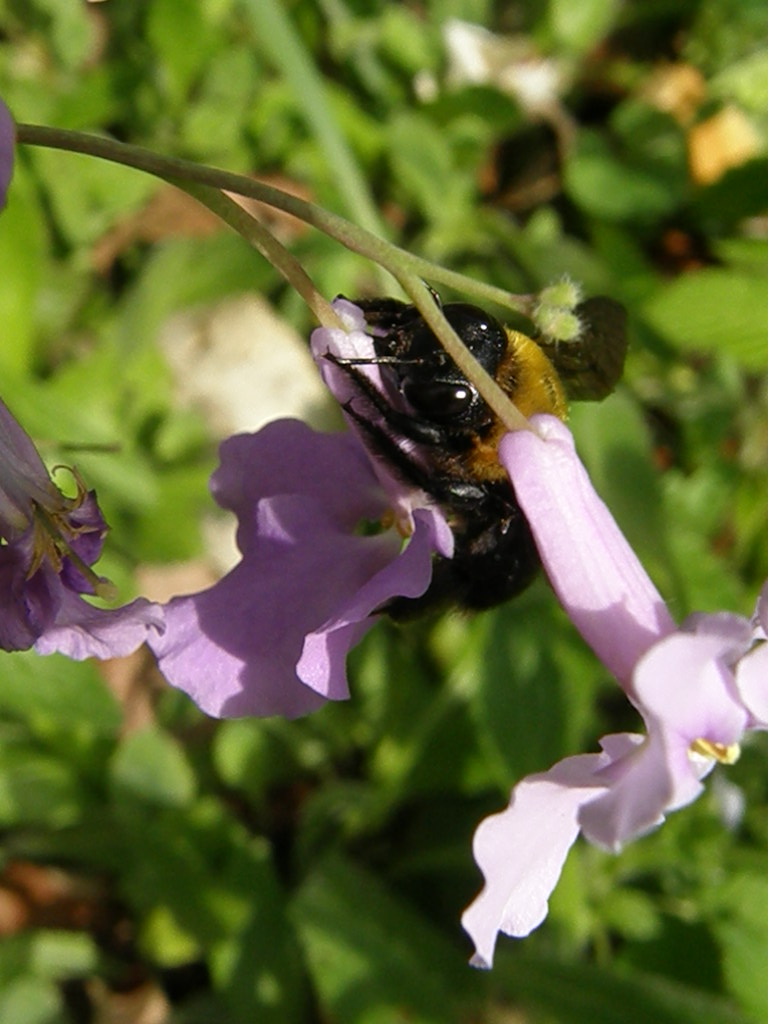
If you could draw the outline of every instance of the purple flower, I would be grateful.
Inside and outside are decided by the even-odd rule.
[[[13,173],[15,139],[15,125],[11,113],[0,98],[0,211],[6,204],[6,195]]]
[[[60,652],[78,660],[91,656],[107,658],[125,655],[139,647],[149,633],[163,628],[160,608],[140,599],[119,609],[106,610],[89,604],[81,595],[107,592],[108,584],[90,569],[100,554],[107,528],[93,492],[87,491],[75,471],[76,497],[67,499],[53,483],[31,440],[0,400],[0,589],[4,605],[0,617],[0,648],[11,652],[33,647],[41,654]]]
[[[149,641],[167,680],[189,694],[206,713],[219,717],[281,715],[294,718],[317,709],[326,701],[349,697],[345,668],[346,654],[376,621],[376,611],[396,596],[417,597],[427,589],[431,578],[433,552],[451,554],[452,536],[440,512],[415,499],[412,493],[374,464],[355,434],[321,434],[293,419],[273,422],[257,433],[232,437],[220,446],[221,463],[211,481],[215,501],[236,514],[241,561],[225,577],[205,592],[174,598],[166,608],[166,633]],[[323,355],[328,351],[361,353],[372,342],[362,331],[362,317],[354,306],[341,304],[348,330],[320,329],[313,333],[313,351],[338,394],[346,384]]]
[[[733,763],[746,730],[768,727],[768,584],[764,589],[752,620],[726,613],[693,616],[676,629],[664,603],[589,481],[567,429],[558,420],[543,416],[533,421],[539,433],[523,432],[507,435],[500,445],[501,459],[514,482],[517,497],[532,527],[542,561],[556,593],[585,639],[615,675],[645,723],[646,733],[604,736],[601,753],[566,758],[548,771],[525,778],[514,789],[507,809],[482,821],[475,834],[474,855],[485,877],[484,889],[463,915],[463,924],[475,943],[474,965],[490,967],[498,932],[522,938],[546,917],[548,900],[569,850],[580,831],[594,844],[612,850],[661,824],[666,814],[693,801],[702,791],[702,780],[716,763]]]

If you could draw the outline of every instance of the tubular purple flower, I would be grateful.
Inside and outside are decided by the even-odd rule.
[[[256,434],[235,436],[221,444],[221,463],[210,482],[216,502],[235,513],[239,523],[237,539],[242,558],[236,567],[209,590],[173,599],[166,609],[166,633],[149,642],[168,681],[188,693],[206,713],[219,717],[284,715],[293,718],[349,696],[345,667],[347,653],[377,620],[377,610],[395,596],[418,597],[429,587],[433,552],[451,553],[452,536],[442,514],[375,465],[355,434],[320,434],[296,420],[272,422]],[[335,395],[346,386],[323,355],[327,352],[364,354],[372,343],[363,330],[362,313],[349,303],[340,303],[348,330],[320,328],[313,333],[312,346],[324,374],[333,379]]]
[[[500,457],[513,483],[517,497],[532,529],[542,563],[555,592],[582,636],[622,685],[629,686],[633,667],[650,644],[676,628],[665,604],[604,503],[596,493],[578,456],[569,430],[558,418],[545,416],[532,418],[533,430],[506,434],[500,445]]]
[[[15,139],[15,124],[12,116],[4,102],[0,98],[0,211],[5,207],[7,191],[13,174]]]
[[[74,469],[76,497],[66,498],[53,483],[31,440],[0,400],[0,592],[4,605],[0,621],[0,648],[11,651],[34,648],[41,654],[60,652],[79,660],[90,656],[107,658],[125,655],[139,647],[149,633],[162,629],[162,614],[158,607],[140,599],[120,609],[102,609],[89,604],[81,595],[105,594],[110,586],[90,568],[100,555],[107,528],[93,492],[88,492]]]
[[[549,417],[532,421],[539,433],[507,435],[500,445],[501,456],[534,534],[541,559],[555,591],[580,632],[617,678],[644,721],[647,733],[610,735],[601,740],[602,753],[567,758],[546,772],[525,778],[514,788],[508,808],[480,823],[474,838],[474,855],[486,881],[483,890],[463,915],[463,924],[475,943],[474,966],[491,967],[498,932],[522,938],[545,919],[549,898],[570,848],[580,832],[593,843],[613,851],[662,823],[666,814],[691,802],[702,792],[702,780],[717,763],[733,764],[746,731],[768,728],[768,583],[764,588],[751,621],[729,613],[692,616],[677,629],[662,600],[588,479],[566,427]]]

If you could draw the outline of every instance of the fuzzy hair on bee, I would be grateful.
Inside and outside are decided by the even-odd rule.
[[[503,603],[528,587],[538,572],[539,560],[532,534],[515,496],[514,487],[498,459],[498,445],[506,429],[472,383],[452,361],[415,306],[390,298],[352,300],[363,312],[373,341],[374,357],[364,359],[329,357],[350,379],[356,396],[346,403],[345,411],[356,423],[368,447],[402,482],[420,489],[443,510],[454,536],[454,557],[435,556],[430,586],[420,598],[394,598],[383,610],[398,621],[448,606],[477,611]],[[458,301],[441,305],[441,310],[466,347],[526,417],[544,413],[566,419],[568,407],[566,387],[582,398],[602,397],[613,389],[623,369],[626,346],[622,306],[603,297],[588,300],[575,310],[585,324],[584,338],[576,348],[532,337],[508,327],[475,305]],[[360,370],[363,364],[376,363],[384,386],[381,390]],[[559,364],[565,358],[565,373],[559,373]]]

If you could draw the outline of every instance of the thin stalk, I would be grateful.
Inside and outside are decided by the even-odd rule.
[[[503,289],[468,277],[413,254],[359,227],[342,217],[274,187],[247,177],[179,158],[164,156],[143,148],[91,134],[22,123],[17,125],[17,141],[24,144],[35,145],[78,153],[126,165],[167,180],[194,182],[248,197],[287,213],[327,234],[351,250],[386,268],[395,276],[399,273],[409,273],[486,301],[526,314],[530,312],[531,296],[514,294]]]
[[[300,263],[259,220],[250,214],[238,203],[217,189],[168,179],[175,185],[196,199],[236,231],[268,260],[303,299],[319,323],[325,326],[343,329],[343,324],[331,305],[319,291]]]
[[[440,311],[429,290],[417,276],[404,274],[399,276],[400,284],[419,310],[421,314],[448,354],[462,372],[477,388],[483,399],[499,417],[509,430],[532,429],[528,421],[498,384],[472,355]]]
[[[322,231],[350,249],[384,267],[398,280],[462,372],[475,383],[481,396],[512,430],[527,427],[528,423],[505,394],[466,348],[440,312],[428,290],[420,279],[422,275],[435,282],[455,285],[465,292],[478,294],[478,283],[425,261],[324,209],[261,182],[178,158],[163,156],[139,147],[88,134],[19,123],[17,130],[17,142],[71,151],[124,164],[176,183],[181,180],[247,196],[290,214]],[[513,296],[501,289],[482,285],[485,296],[514,309],[527,307],[528,297]]]

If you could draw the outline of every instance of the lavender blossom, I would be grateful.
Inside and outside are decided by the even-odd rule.
[[[580,632],[614,674],[645,722],[646,734],[617,734],[602,738],[602,753],[568,757],[546,772],[530,776],[515,786],[507,809],[482,821],[476,832],[473,851],[485,878],[485,887],[463,915],[463,924],[475,943],[474,965],[490,967],[498,932],[522,938],[542,922],[568,852],[580,831],[593,843],[613,851],[662,823],[666,814],[692,802],[702,791],[702,780],[717,763],[732,764],[746,731],[768,727],[768,584],[763,591],[752,620],[726,613],[693,616],[677,629],[659,595],[590,482],[576,454],[568,429],[550,416],[533,420],[538,432],[508,434],[500,446],[501,459],[514,482],[517,497],[531,525],[543,564],[555,591]]]
[[[93,491],[88,492],[75,471],[76,497],[66,498],[53,483],[32,442],[4,404],[0,401],[0,590],[4,607],[0,619],[0,648],[10,652],[34,647],[41,654],[60,652],[79,660],[90,656],[109,658],[132,653],[150,633],[162,629],[161,609],[141,599],[118,609],[102,609],[87,602],[82,595],[105,594],[109,585],[90,568],[100,555],[107,528]]]
[[[440,512],[375,465],[355,434],[321,434],[295,420],[279,420],[252,434],[237,435],[221,444],[221,463],[210,482],[216,502],[237,514],[241,561],[220,582],[200,593],[174,598],[166,608],[166,632],[148,641],[167,680],[190,695],[206,713],[219,717],[284,715],[293,718],[349,696],[345,670],[346,654],[377,620],[377,613],[393,596],[418,597],[427,589],[431,578],[433,553],[451,554],[452,536]],[[372,343],[363,331],[362,314],[349,304],[341,304],[347,330],[319,328],[312,336],[313,351],[338,396],[346,384],[324,357],[327,351],[359,353]]]

